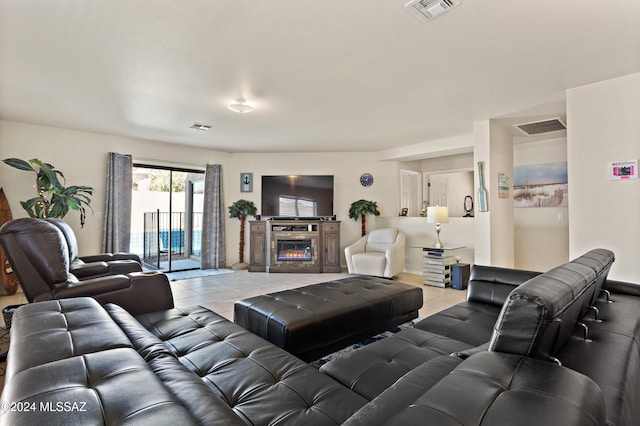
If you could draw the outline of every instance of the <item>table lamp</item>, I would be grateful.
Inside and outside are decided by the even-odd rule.
[[[435,248],[443,248],[442,244],[439,237],[440,233],[440,223],[448,223],[448,207],[442,206],[431,206],[427,208],[427,223],[436,223],[437,240],[433,246]]]

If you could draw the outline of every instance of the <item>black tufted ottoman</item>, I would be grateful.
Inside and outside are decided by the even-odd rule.
[[[306,361],[311,361],[353,343],[386,330],[415,318],[423,304],[422,289],[415,286],[380,278],[366,276],[356,276],[254,297],[235,302],[234,311],[234,322],[252,332]]]

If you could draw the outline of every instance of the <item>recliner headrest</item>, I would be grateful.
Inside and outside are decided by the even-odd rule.
[[[3,240],[3,246],[20,282],[33,281],[44,281],[50,288],[54,288],[55,284],[66,281],[69,277],[69,253],[65,237],[57,227],[45,220],[34,218],[19,218],[5,223],[0,229],[0,236]]]
[[[69,251],[69,259],[72,263],[79,255],[79,250],[78,246],[77,239],[73,230],[69,224],[62,220],[57,218],[46,218],[45,220],[51,223],[57,227],[61,231],[64,236],[66,240]]]

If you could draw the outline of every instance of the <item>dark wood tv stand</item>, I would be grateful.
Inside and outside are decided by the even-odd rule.
[[[341,272],[340,221],[307,219],[303,219],[254,221],[250,221],[250,249],[249,272],[297,272],[304,273]]]

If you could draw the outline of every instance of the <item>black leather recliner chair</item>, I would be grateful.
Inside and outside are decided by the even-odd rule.
[[[66,240],[69,253],[70,269],[71,273],[81,280],[107,275],[124,274],[134,272],[142,272],[141,260],[138,255],[131,253],[103,253],[95,255],[85,256],[80,257],[77,240],[74,231],[67,223],[60,219],[54,218],[47,218],[46,220],[60,229]]]
[[[0,229],[0,242],[29,302],[85,296],[95,298],[100,304],[113,303],[118,304],[134,315],[169,309],[174,307],[171,289],[166,275],[156,272],[133,272],[125,274],[116,274],[81,280],[70,271],[69,248],[65,236],[57,226],[45,219],[21,218],[6,222]]]

